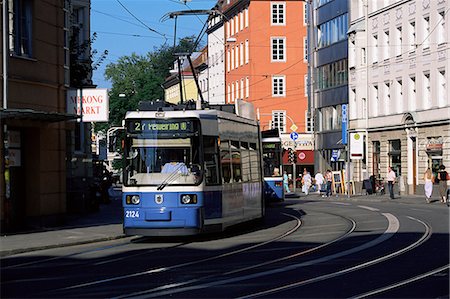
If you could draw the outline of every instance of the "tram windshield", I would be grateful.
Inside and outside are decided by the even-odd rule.
[[[264,142],[264,140],[262,144],[263,150],[263,165],[264,177],[281,177],[281,144],[278,142]]]
[[[199,138],[194,121],[180,121],[153,120],[145,122],[140,121],[140,127],[134,124],[134,130],[128,126],[128,136],[126,149],[125,184],[129,186],[144,185],[155,185],[161,189],[169,185],[199,185],[202,179],[202,172],[200,160],[200,145]]]

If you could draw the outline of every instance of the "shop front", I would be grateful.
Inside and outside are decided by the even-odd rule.
[[[294,187],[294,182],[296,182],[294,190],[300,187],[301,178],[305,168],[313,177],[315,172],[314,165],[314,149],[313,134],[298,134],[298,137],[295,141],[290,138],[290,134],[282,134],[281,137],[283,152],[282,160],[283,166],[283,170],[287,171],[292,187]],[[293,151],[293,155],[290,157],[289,153]]]

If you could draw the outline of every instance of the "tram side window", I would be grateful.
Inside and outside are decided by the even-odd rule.
[[[256,143],[250,143],[250,164],[251,180],[255,182],[260,180],[260,160],[258,152]]]
[[[242,181],[241,159],[241,155],[240,150],[239,141],[231,141],[231,154],[232,160],[231,158],[232,164],[233,178],[235,182],[239,182]]]
[[[221,163],[222,177],[223,183],[230,183],[231,179],[231,159],[230,150],[229,146],[228,141],[222,141],[220,145],[220,153]]]
[[[246,142],[241,142],[241,152],[242,172],[242,180],[243,182],[247,182],[251,181],[250,166],[251,168],[250,159],[249,144]]]
[[[205,175],[205,180],[207,185],[214,185],[219,184],[219,161],[217,145],[217,137],[205,136],[203,140],[204,148]]]

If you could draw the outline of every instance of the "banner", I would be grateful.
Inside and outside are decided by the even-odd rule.
[[[107,122],[109,119],[109,100],[108,96],[107,89],[102,89],[86,88],[84,89],[72,89],[67,91],[67,97],[66,101],[67,105],[67,113],[82,116],[82,122]]]

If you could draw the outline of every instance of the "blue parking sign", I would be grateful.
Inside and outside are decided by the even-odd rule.
[[[299,136],[297,132],[293,132],[290,134],[290,138],[294,141],[297,140]]]

